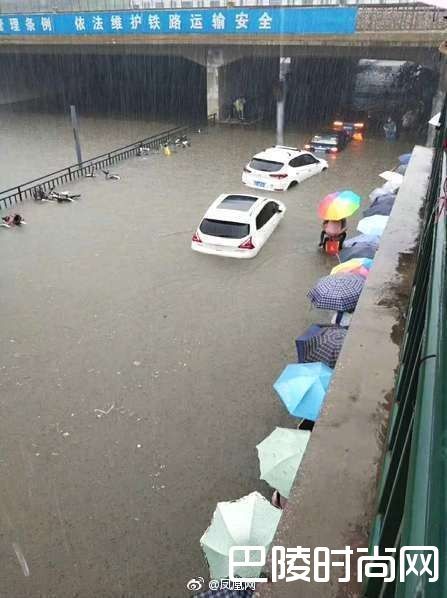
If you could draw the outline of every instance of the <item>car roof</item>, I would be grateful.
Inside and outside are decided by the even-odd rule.
[[[244,212],[250,211],[254,204],[258,201],[258,197],[249,195],[233,194],[235,195],[228,195],[222,199],[222,200],[216,207],[216,209],[227,209],[238,210]]]
[[[262,205],[270,199],[258,196],[238,194],[222,194],[214,201],[205,213],[204,218],[226,221],[230,221],[242,223],[249,223],[252,215]],[[242,210],[238,207],[234,208],[223,208],[219,206],[227,199],[233,197],[242,197],[253,198],[254,201],[248,210]]]
[[[325,137],[335,137],[340,136],[346,134],[343,132],[328,130],[324,130],[326,131],[320,131],[313,134],[312,138],[316,136]]]
[[[287,162],[291,159],[304,153],[309,153],[296,148],[284,146],[272,146],[274,147],[267,148],[258,153],[253,156],[254,159],[267,160],[281,162]]]

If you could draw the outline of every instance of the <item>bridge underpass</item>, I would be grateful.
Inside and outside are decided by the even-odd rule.
[[[242,95],[247,98],[247,117],[270,123],[275,119],[276,103],[275,91],[278,83],[279,46],[261,47],[265,52],[256,51],[238,59],[230,60],[228,56],[238,56],[234,51],[227,56],[227,50],[203,48],[201,61],[196,54],[191,60],[186,47],[184,55],[172,54],[158,46],[149,53],[143,52],[144,48],[103,46],[99,48],[72,45],[59,55],[54,48],[34,47],[32,52],[23,52],[17,48],[1,46],[0,69],[3,75],[3,87],[0,96],[0,104],[20,103],[34,98],[36,107],[65,112],[72,103],[77,105],[81,113],[118,114],[151,117],[155,119],[169,119],[177,122],[198,121],[215,112],[223,120],[230,117],[233,99]],[[346,50],[329,55],[293,54],[297,47],[287,47],[282,51],[292,54],[289,76],[286,115],[288,122],[306,126],[325,124],[351,104],[359,57],[370,57],[370,53],[350,55]],[[420,60],[426,59],[426,49],[420,49]],[[219,66],[212,62],[216,56],[222,61]]]

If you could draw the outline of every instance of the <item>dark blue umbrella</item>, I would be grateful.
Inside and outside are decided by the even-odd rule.
[[[388,196],[384,196],[375,201],[370,207],[363,211],[363,216],[366,217],[377,215],[383,215],[387,216],[391,213],[395,200],[395,196],[390,195]]]
[[[312,325],[304,334],[296,339],[296,343],[298,362],[323,362],[331,368],[334,368],[343,344],[347,332],[346,328],[338,326]]]
[[[378,203],[390,201],[394,202],[396,198],[396,194],[394,193],[386,193],[388,194],[378,196],[378,197],[373,200],[370,205],[373,206],[377,205]]]
[[[368,244],[364,243],[360,243],[351,247],[347,247],[342,249],[339,256],[341,262],[344,262],[354,258],[366,258],[373,259],[378,248],[376,245]]]
[[[365,282],[365,279],[361,276],[352,275],[334,276],[329,276],[322,277],[313,288],[309,291],[307,295],[314,306],[318,308],[343,312],[344,311],[353,311],[356,306]]]

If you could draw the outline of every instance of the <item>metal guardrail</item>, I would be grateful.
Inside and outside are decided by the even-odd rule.
[[[365,584],[363,595],[368,598],[390,597],[397,598],[439,598],[447,595],[446,545],[447,499],[447,408],[446,375],[447,321],[446,316],[447,300],[446,271],[447,259],[446,236],[447,228],[446,211],[447,205],[446,152],[444,148],[447,140],[446,105],[444,105],[441,128],[438,132],[430,182],[425,204],[424,224],[420,241],[415,275],[400,358],[400,364],[387,441],[387,448],[379,487],[378,508],[371,536],[370,547],[371,555],[374,546],[379,546],[379,555],[385,555],[385,548],[396,548],[397,554],[402,546],[436,546],[439,550],[439,582],[428,582],[429,575],[410,575],[403,581],[384,582],[384,578],[369,578]],[[396,559],[396,580],[400,579],[400,562]]]
[[[47,191],[56,186],[82,177],[89,173],[137,155],[141,147],[157,149],[163,144],[172,140],[174,136],[179,136],[188,132],[193,127],[189,126],[176,127],[100,155],[67,167],[0,192],[0,210],[8,207],[27,199],[33,199],[33,192],[39,188]],[[216,113],[208,116],[207,125],[216,123]]]
[[[366,6],[359,7],[356,28],[357,32],[368,31],[424,31],[445,30],[446,24],[442,12],[438,9],[427,6],[407,5],[395,6],[378,6],[374,7]]]

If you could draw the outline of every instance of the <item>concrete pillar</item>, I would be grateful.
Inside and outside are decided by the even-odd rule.
[[[220,118],[220,105],[219,82],[219,72],[221,67],[215,66],[211,66],[207,65],[207,115],[215,114],[218,121]]]
[[[207,56],[207,62],[206,66],[207,70],[207,115],[216,114],[216,119],[220,120],[222,116],[221,112],[222,104],[221,89],[222,91],[222,69],[224,62],[223,50],[219,49],[208,49]]]

